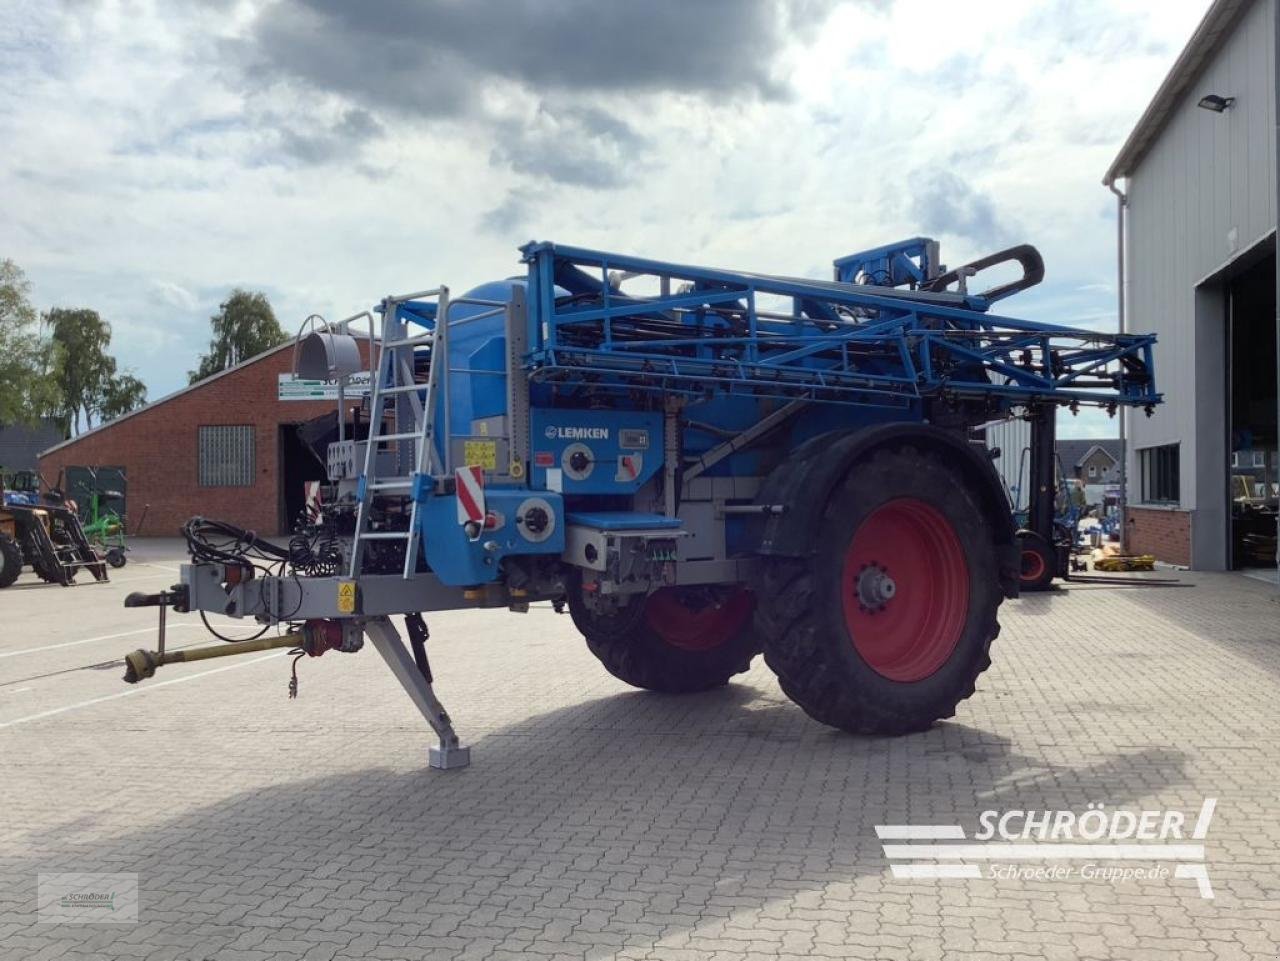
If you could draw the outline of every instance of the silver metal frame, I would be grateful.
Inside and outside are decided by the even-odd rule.
[[[462,589],[442,584],[432,573],[417,574],[407,580],[398,574],[362,575],[356,580],[357,592],[356,611],[339,611],[338,597],[341,585],[351,583],[352,579],[340,577],[256,577],[227,589],[223,587],[226,577],[224,565],[202,563],[181,565],[181,580],[188,588],[189,610],[211,612],[233,617],[255,618],[271,622],[353,618],[462,609],[481,606],[465,598]]]
[[[419,575],[408,581],[396,575],[363,575],[357,582],[357,610],[355,614],[338,611],[339,586],[352,581],[335,577],[260,577],[224,589],[226,567],[220,563],[183,564],[180,575],[188,588],[188,609],[210,611],[236,617],[252,617],[268,623],[322,619],[341,620],[345,625],[363,630],[420,712],[439,737],[439,744],[429,750],[429,766],[439,769],[460,769],[470,763],[470,749],[461,744],[445,709],[392,624],[389,615],[478,606],[463,599],[462,591],[442,585],[431,575]],[[165,607],[161,607],[161,635],[163,639]]]

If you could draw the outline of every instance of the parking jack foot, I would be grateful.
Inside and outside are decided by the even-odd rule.
[[[461,745],[449,746],[443,744],[429,748],[429,766],[434,769],[445,770],[451,770],[464,768],[470,765],[470,747]]]
[[[461,744],[450,719],[428,680],[429,670],[425,668],[425,650],[422,659],[422,664],[416,663],[388,618],[383,616],[372,618],[364,623],[365,632],[396,678],[439,738],[439,744],[429,749],[429,767],[440,770],[453,770],[467,767],[470,762],[470,748]]]

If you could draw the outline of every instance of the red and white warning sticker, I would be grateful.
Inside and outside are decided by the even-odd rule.
[[[483,522],[485,514],[484,477],[482,466],[473,465],[459,468],[455,470],[457,508],[459,525],[470,521]]]
[[[304,507],[306,516],[309,523],[318,523],[321,517],[321,509],[323,502],[321,481],[306,481],[304,485]]]

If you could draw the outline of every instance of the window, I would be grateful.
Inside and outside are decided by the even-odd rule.
[[[1261,450],[1254,450],[1252,453],[1252,466],[1256,468],[1265,467],[1266,461],[1266,452]]]
[[[1180,501],[1179,478],[1180,465],[1179,458],[1179,444],[1173,444],[1139,450],[1142,501],[1150,503],[1167,503],[1176,504]]]
[[[1240,451],[1234,451],[1232,454],[1231,464],[1233,468],[1239,468],[1241,465],[1241,458]]]
[[[198,484],[204,487],[250,486],[254,483],[255,449],[254,427],[250,425],[200,426],[198,430]]]
[[[1098,470],[1097,465],[1089,465],[1088,470],[1088,476],[1091,478],[1096,478],[1098,474]]]

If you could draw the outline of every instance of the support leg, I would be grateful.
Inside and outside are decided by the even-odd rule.
[[[1057,405],[1047,404],[1035,408],[1031,413],[1030,469],[1032,484],[1029,503],[1029,527],[1053,548],[1054,576],[1064,578],[1069,575],[1069,552],[1072,545],[1061,543],[1055,532],[1054,523],[1057,507],[1058,481],[1056,445]],[[1063,496],[1070,496],[1070,490],[1063,490]]]
[[[1042,405],[1034,410],[1031,416],[1030,451],[1030,466],[1031,484],[1028,527],[1052,544],[1054,540],[1053,522],[1055,513],[1056,475],[1056,420],[1057,408],[1053,405]]]
[[[371,642],[440,739],[440,744],[429,749],[429,766],[438,769],[454,769],[468,766],[470,762],[470,748],[462,745],[443,706],[434,693],[431,686],[420,671],[388,617],[372,618],[364,624],[364,629]]]

